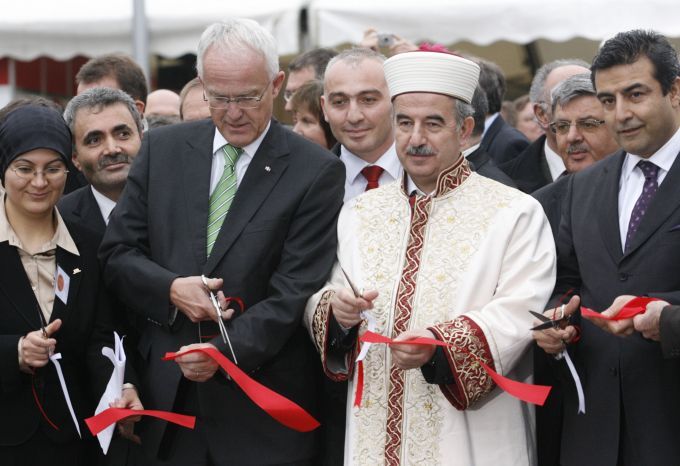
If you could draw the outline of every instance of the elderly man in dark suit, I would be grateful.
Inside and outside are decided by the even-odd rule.
[[[651,295],[674,304],[680,303],[680,278],[677,273],[680,250],[677,227],[680,223],[680,76],[677,53],[664,37],[652,32],[636,30],[619,34],[604,44],[591,65],[598,100],[604,105],[604,119],[623,150],[570,177],[558,238],[558,275],[555,297],[573,287],[584,305],[608,316],[615,315],[632,296]],[[629,465],[676,464],[680,455],[680,426],[677,421],[680,416],[680,361],[664,359],[661,346],[635,332],[633,320],[609,321],[600,318],[580,319],[577,314],[569,326],[562,330],[552,329],[533,333],[539,345],[550,354],[561,352],[565,343],[583,384],[586,413],[577,415],[576,395],[572,384],[566,384],[561,459],[561,465]],[[578,310],[579,298],[575,296],[568,303],[564,314],[569,315]],[[576,326],[580,324],[580,339],[575,342]],[[630,336],[621,339],[611,333]]]
[[[553,88],[566,78],[573,75],[588,72],[588,64],[581,60],[567,59],[553,61],[542,66],[536,73],[532,81],[530,92],[530,99],[533,105],[534,113],[537,121],[544,130],[544,134],[528,146],[514,159],[500,166],[515,182],[520,190],[527,193],[531,193],[556,180],[564,171],[565,167],[562,159],[559,155],[555,135],[549,131],[549,125],[552,121],[552,117],[550,93]]]
[[[185,354],[174,363],[160,361],[165,352],[214,347],[231,359],[233,353],[219,335],[208,291],[217,291],[222,314],[239,367],[257,380],[314,413],[318,370],[311,344],[300,324],[306,300],[327,278],[335,255],[337,215],[342,204],[344,172],[342,163],[329,152],[291,132],[272,119],[273,102],[284,82],[284,73],[279,70],[275,39],[253,20],[233,19],[207,27],[198,45],[197,67],[213,119],[160,128],[147,134],[103,239],[101,254],[108,283],[130,306],[148,320],[139,345],[147,364],[145,386],[149,407],[190,413],[198,416],[196,430],[168,428],[165,423],[152,421],[141,432],[143,444],[158,464],[287,464],[312,465],[316,445],[314,432],[303,433],[288,429],[259,409],[234,383],[218,371],[218,364],[202,353]],[[224,294],[241,298],[246,305],[243,313],[228,309]],[[211,278],[204,284],[201,275]]]

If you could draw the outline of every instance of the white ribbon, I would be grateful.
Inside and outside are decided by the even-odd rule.
[[[109,408],[111,403],[122,397],[122,388],[124,380],[126,357],[123,345],[123,339],[114,331],[114,349],[107,347],[102,347],[102,354],[112,362],[113,366],[112,374],[108,382],[103,394],[95,411],[96,415]],[[98,440],[103,451],[106,456],[115,428],[115,424],[112,424],[97,435]]]
[[[581,381],[577,371],[569,354],[565,348],[562,352],[557,355],[556,359],[560,359],[564,358],[566,362],[570,372],[576,388],[578,399],[578,414],[585,414],[585,399]]]
[[[374,317],[370,312],[366,311],[362,311],[360,316],[367,321],[367,330],[375,333],[376,325],[376,321]],[[361,347],[360,353],[357,357],[356,362],[362,361],[365,357],[372,343],[364,342]]]
[[[79,436],[82,440],[82,437],[79,426],[72,404],[66,384],[61,367],[59,361],[61,358],[61,353],[52,354],[49,358],[55,366],[61,387],[63,393],[71,416]]]

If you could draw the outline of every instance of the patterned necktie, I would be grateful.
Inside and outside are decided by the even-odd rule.
[[[362,169],[361,173],[367,181],[367,184],[365,190],[366,191],[380,187],[378,181],[380,177],[384,170],[381,166],[373,165],[371,166],[367,166]]]
[[[210,198],[207,232],[207,255],[210,256],[213,247],[224,220],[228,212],[236,193],[237,183],[237,178],[235,170],[235,165],[238,158],[243,150],[227,143],[222,149],[225,161],[224,170],[221,177]]]
[[[636,202],[632,211],[630,219],[626,238],[625,251],[628,251],[632,240],[652,200],[658,189],[658,184],[657,179],[659,167],[653,163],[648,161],[640,161],[637,165],[644,175],[645,179],[642,192]]]

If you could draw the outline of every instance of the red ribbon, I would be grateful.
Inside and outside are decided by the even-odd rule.
[[[474,357],[481,366],[500,388],[512,396],[526,402],[532,403],[541,406],[545,403],[552,387],[548,386],[527,384],[506,378],[497,373],[487,365],[476,355],[463,348],[434,339],[421,337],[404,341],[395,341],[387,337],[368,331],[367,331],[360,337],[360,341],[372,343],[383,343],[389,345],[397,344],[416,345],[430,345],[455,348]],[[363,390],[362,386],[356,390]]]
[[[182,415],[170,412],[153,410],[137,410],[111,407],[92,417],[85,419],[85,422],[93,435],[95,436],[111,425],[125,418],[133,416],[149,416],[158,418],[188,428],[193,429],[195,425],[195,416]]]
[[[309,432],[320,426],[319,422],[300,406],[256,381],[251,378],[230,360],[220,353],[216,348],[208,347],[204,348],[197,348],[179,353],[166,353],[162,360],[173,360],[180,356],[195,352],[202,352],[215,361],[231,378],[255,404],[277,421],[283,425],[299,432]]]
[[[361,402],[363,395],[364,377],[364,373],[363,362],[362,360],[357,362],[357,386],[355,394],[354,402],[354,406],[359,407],[361,406]]]
[[[581,307],[581,313],[583,317],[592,317],[606,320],[615,321],[630,319],[645,312],[647,304],[659,300],[658,298],[646,297],[635,297],[626,303],[615,316],[610,317],[604,316],[598,312],[586,307]]]

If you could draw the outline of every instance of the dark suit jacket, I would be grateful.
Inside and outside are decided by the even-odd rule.
[[[622,338],[606,333],[583,318],[581,339],[569,349],[582,381],[585,394],[586,415],[577,415],[574,385],[565,387],[565,403],[562,442],[562,464],[566,466],[577,465],[615,465],[619,451],[619,438],[624,438],[626,464],[677,464],[680,454],[680,396],[680,361],[664,359],[660,345],[637,334]],[[571,288],[580,295],[583,305],[599,311],[606,309],[618,295],[648,295],[662,298],[672,303],[680,303],[680,276],[677,272],[680,261],[680,232],[674,227],[680,224],[680,156],[676,159],[645,215],[628,252],[623,253],[619,234],[618,199],[620,173],[625,154],[619,152],[570,177],[558,237],[558,260],[556,297]]]
[[[26,441],[40,428],[53,442],[60,443],[77,439],[77,434],[64,399],[53,363],[37,370],[34,377],[19,370],[17,348],[20,337],[40,328],[39,306],[16,249],[4,241],[0,246],[0,335],[0,444],[4,446],[18,445]],[[92,415],[111,373],[111,363],[101,353],[102,345],[113,347],[112,334],[114,326],[107,296],[103,290],[96,253],[98,242],[89,232],[66,223],[81,255],[74,255],[60,248],[56,250],[57,264],[71,277],[66,305],[55,297],[51,320],[62,319],[62,326],[54,336],[58,342],[54,351],[63,354],[60,362],[83,436],[92,438],[83,420]],[[44,420],[33,397],[32,383],[46,415],[59,427],[58,432]]]
[[[496,163],[490,158],[489,154],[480,147],[466,157],[472,169],[481,175],[492,179],[508,186],[515,188],[516,186],[510,177],[497,167]]]
[[[666,358],[676,358],[680,357],[680,306],[672,305],[664,308],[661,314],[660,321],[660,341],[663,353]]]
[[[139,345],[147,364],[145,379],[146,408],[172,410],[182,375],[176,363],[160,361],[164,353],[198,341],[200,334],[219,334],[214,323],[193,324],[180,312],[174,324],[169,325],[170,306],[169,293],[171,283],[176,277],[202,275],[224,278],[224,295],[241,297],[247,306],[245,312],[226,323],[240,368],[268,387],[280,393],[315,413],[318,357],[300,323],[307,298],[322,286],[330,271],[336,252],[336,224],[343,197],[344,167],[336,157],[274,121],[247,170],[219,234],[210,257],[206,258],[206,232],[214,125],[206,120],[155,129],[147,133],[129,175],[126,187],[112,215],[100,251],[108,283],[131,308],[149,320]],[[260,464],[285,463],[313,457],[316,433],[300,433],[287,429],[265,414],[232,383],[218,373],[209,382],[195,384],[200,406],[199,417],[217,464]],[[166,427],[164,422],[150,422],[142,437],[144,445],[155,457]],[[218,337],[209,341],[229,357],[229,351]]]
[[[481,141],[481,148],[485,150],[496,164],[500,165],[515,158],[524,150],[529,146],[529,142],[523,134],[511,126],[499,115],[497,116],[484,135]]]
[[[552,182],[552,177],[545,156],[544,147],[546,136],[544,134],[532,143],[520,154],[514,159],[504,164],[498,164],[500,168],[514,180],[518,188],[522,191],[529,194]]]
[[[562,176],[553,182],[532,193],[532,196],[540,202],[549,221],[553,235],[556,241],[559,229],[561,218],[563,200],[567,192],[569,176]]]
[[[74,223],[89,229],[98,237],[100,242],[106,229],[106,224],[102,216],[101,211],[89,184],[80,188],[62,197],[58,203],[58,209],[63,218],[69,222]]]

